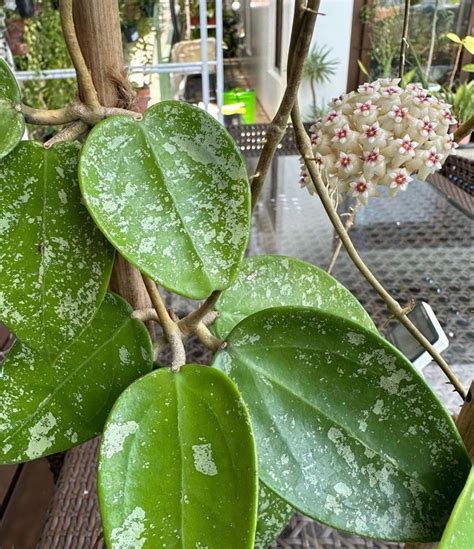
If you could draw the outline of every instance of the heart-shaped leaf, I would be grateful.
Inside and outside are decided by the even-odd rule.
[[[19,87],[10,68],[4,59],[0,58],[0,159],[4,157],[14,149],[20,141],[23,135],[25,128],[25,124],[23,116],[16,108],[21,102],[21,95]]]
[[[249,549],[253,547],[257,506],[257,481],[255,449],[248,413],[234,384],[219,371],[204,366],[186,365],[175,375],[168,369],[157,370],[134,383],[120,396],[107,421],[100,453],[98,485],[100,505],[107,545],[113,549],[128,547],[157,547]]]
[[[472,549],[474,542],[474,468],[472,468],[465,486],[458,499],[446,527],[439,545],[439,549]]]
[[[254,549],[267,549],[276,539],[288,523],[294,513],[294,509],[260,481],[259,488],[258,513]]]
[[[215,364],[234,380],[250,410],[259,458],[259,477],[273,490],[298,510],[334,527],[379,539],[425,541],[438,540],[469,471],[469,459],[450,416],[406,358],[384,339],[352,322],[316,309],[284,307],[261,311],[243,320],[229,335],[226,348],[216,355]]]
[[[178,101],[165,101],[148,109],[140,123],[126,116],[111,117],[97,125],[90,133],[82,152],[79,172],[82,191],[89,210],[103,232],[124,257],[153,279],[174,292],[196,299],[205,298],[214,290],[227,288],[234,280],[248,240],[250,221],[250,193],[244,160],[227,131],[203,110]]]
[[[221,313],[211,328],[218,337],[225,339],[232,329],[244,318],[264,309],[279,306],[311,306],[349,319],[372,331],[378,333],[371,318],[354,296],[332,276],[312,264],[290,257],[271,255],[248,257],[242,261],[238,276],[232,286],[223,292],[214,308]]]
[[[75,337],[94,316],[105,294],[113,263],[114,251],[95,225],[82,203],[77,178],[78,146],[64,142],[46,151],[41,144],[24,141],[0,163],[0,318],[21,341],[51,360]]]
[[[152,349],[148,332],[142,323],[131,318],[132,308],[118,296],[107,294],[96,316],[88,327],[66,348],[53,364],[17,340],[0,369],[0,463],[12,463],[26,461],[68,449],[89,439],[101,432],[108,414],[118,396],[136,378],[150,371],[152,366]]]

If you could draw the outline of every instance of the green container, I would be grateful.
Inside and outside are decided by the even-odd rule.
[[[223,97],[224,105],[230,105],[236,103],[243,103],[245,106],[245,112],[242,116],[244,124],[254,124],[256,121],[256,94],[255,90],[245,90],[241,88],[234,88],[223,93]]]

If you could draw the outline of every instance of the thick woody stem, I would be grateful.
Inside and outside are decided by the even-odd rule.
[[[44,143],[44,148],[48,149],[57,143],[64,141],[73,141],[77,139],[89,130],[89,126],[84,122],[79,120],[67,126],[57,133],[50,139]]]
[[[70,123],[78,120],[78,116],[69,106],[61,109],[50,110],[44,109],[37,109],[21,104],[17,110],[22,113],[27,123],[38,125],[61,125]]]
[[[171,318],[165,306],[159,291],[154,281],[142,274],[142,277],[152,303],[155,309],[165,336],[172,350],[172,358],[171,369],[176,372],[186,363],[186,355],[180,331],[177,324]]]
[[[95,87],[81,51],[79,43],[76,35],[73,16],[73,0],[60,0],[60,16],[63,33],[68,50],[75,69],[79,86],[79,90],[85,104],[93,109],[97,109],[100,105]]]
[[[221,291],[214,291],[203,303],[199,308],[192,312],[179,322],[179,326],[182,332],[185,333],[193,332],[196,326],[203,321],[203,320],[212,310],[214,306],[221,294]]]
[[[357,268],[384,301],[391,312],[405,327],[411,334],[429,353],[435,361],[439,365],[461,397],[465,399],[466,393],[460,381],[440,354],[409,319],[406,315],[406,311],[386,290],[365,264],[355,248],[336,211],[328,194],[320,173],[319,167],[311,158],[313,154],[310,140],[303,125],[297,100],[292,112],[292,119],[295,132],[297,147],[305,162],[308,172],[325,209],[348,254]]]

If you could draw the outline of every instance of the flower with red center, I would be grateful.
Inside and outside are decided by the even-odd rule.
[[[414,98],[413,100],[415,104],[420,105],[426,105],[431,103],[432,102],[432,98],[422,89],[416,89],[413,94]]]
[[[371,125],[363,125],[363,133],[364,137],[368,140],[369,143],[373,143],[380,134],[380,127],[378,122],[376,122]]]
[[[443,109],[442,112],[442,119],[446,121],[449,125],[452,125],[457,124],[457,120],[454,117],[449,109]]]
[[[459,145],[455,142],[453,133],[449,134],[445,137],[444,149],[447,150],[455,150]]]
[[[398,105],[394,105],[387,115],[392,118],[393,118],[396,123],[399,124],[404,120],[408,113],[408,109],[404,107],[399,107]]]
[[[442,167],[441,162],[443,155],[437,152],[436,148],[432,147],[429,151],[426,151],[425,156],[425,165],[430,168],[434,168],[439,169]]]
[[[412,157],[416,156],[415,155],[415,149],[418,145],[418,143],[412,140],[407,133],[402,139],[396,139],[396,143],[399,147],[398,151],[400,155],[408,154]]]
[[[435,122],[431,120],[426,115],[419,123],[419,132],[424,138],[429,137],[435,134],[435,130],[438,124]]]
[[[321,136],[319,132],[316,132],[311,134],[311,144],[315,146],[317,146],[319,143],[321,139]]]
[[[362,176],[357,179],[357,180],[350,182],[349,194],[354,197],[357,197],[359,201],[365,204],[367,203],[370,191],[371,191],[371,184]]]
[[[326,117],[324,124],[326,126],[334,124],[342,113],[339,111],[330,111]]]
[[[344,99],[343,95],[340,95],[340,96],[332,98],[330,102],[330,105],[335,108],[336,107],[341,106],[343,103],[343,99]]]
[[[341,168],[347,170],[351,169],[353,167],[354,163],[351,155],[343,152],[340,152],[339,159],[336,163],[336,167]]]
[[[387,97],[391,97],[400,93],[401,89],[397,86],[387,86],[389,87],[382,88],[381,92],[382,96]]]
[[[372,83],[364,83],[358,86],[358,93],[365,95],[369,95],[375,92],[378,88]]]
[[[376,109],[376,106],[372,104],[372,101],[368,101],[364,103],[356,103],[356,109],[354,110],[354,114],[360,114],[364,116],[367,116]]]
[[[364,155],[365,163],[369,166],[374,166],[382,159],[382,155],[381,157],[378,147],[371,150],[373,151],[364,151]]]
[[[349,126],[350,125],[346,124],[345,125],[341,127],[336,129],[335,132],[334,136],[331,141],[339,142],[340,144],[344,144],[347,140],[349,133]]]
[[[406,169],[403,168],[389,174],[391,179],[390,188],[400,190],[405,191],[409,182],[413,180],[408,174]]]

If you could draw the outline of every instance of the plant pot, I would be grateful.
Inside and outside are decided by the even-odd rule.
[[[147,85],[140,87],[136,90],[137,94],[137,109],[139,112],[143,112],[147,109],[149,102],[151,98],[150,95],[150,87]]]

